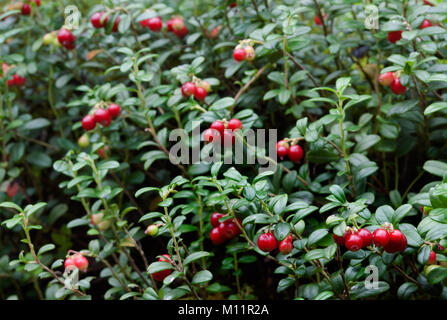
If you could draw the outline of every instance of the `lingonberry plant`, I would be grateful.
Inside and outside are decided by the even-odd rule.
[[[76,1],[79,17],[65,17],[61,5],[73,4],[66,1],[11,1],[0,8],[0,130],[1,152],[0,181],[0,298],[7,299],[121,299],[149,300],[168,299],[447,299],[447,74],[447,4],[439,0],[392,0],[380,1],[290,0]],[[265,145],[250,143],[249,132],[259,133],[271,130]],[[213,151],[225,158],[207,162],[199,159]],[[378,20],[368,14],[368,5],[377,6]],[[237,154],[238,146],[245,153],[241,162]],[[247,161],[251,155],[264,162]],[[263,170],[268,163],[275,168]]]

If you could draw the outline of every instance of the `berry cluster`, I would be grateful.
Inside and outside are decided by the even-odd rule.
[[[405,250],[407,246],[407,240],[404,234],[399,230],[395,229],[389,224],[385,224],[382,228],[376,229],[373,234],[373,238],[374,244],[378,247],[383,247],[387,253],[392,253],[401,252]]]
[[[182,17],[176,16],[174,17],[173,17],[167,21],[166,20],[167,31],[169,32],[173,32],[177,37],[181,39],[182,38],[187,34],[188,30],[186,26]]]
[[[107,109],[99,107],[100,108],[96,108],[93,115],[89,114],[85,116],[82,120],[82,126],[86,131],[93,130],[96,126],[96,122],[107,128],[111,123],[112,119],[116,117],[121,113],[121,109],[119,105],[111,102]]]
[[[276,146],[277,154],[280,159],[283,160],[285,156],[289,156],[288,157],[292,162],[299,163],[303,157],[304,153],[301,147],[297,144],[299,140],[295,139],[291,139],[287,138],[283,140],[278,141]],[[291,143],[291,145],[289,145],[289,140]]]
[[[233,56],[234,60],[240,62],[244,60],[247,61],[253,61],[255,58],[255,52],[253,47],[249,40],[243,40],[234,48],[233,52]]]
[[[108,15],[103,18],[102,18],[105,12],[97,12],[91,16],[91,23],[95,29],[106,27],[105,26],[109,18],[109,15]],[[120,21],[120,17],[118,16],[115,20],[112,28],[112,32],[117,32],[118,30],[118,26]]]
[[[354,252],[366,247],[372,245],[373,241],[373,236],[369,230],[362,228],[357,230],[353,228],[348,227],[345,232],[344,236],[339,236],[333,233],[333,238],[336,243],[340,246],[344,246],[350,251]]]
[[[168,276],[171,274],[171,269],[165,269],[167,270],[162,270],[151,274],[154,279],[154,280],[162,282],[160,281],[162,281]],[[165,254],[161,256],[158,261],[161,262],[167,262],[171,263],[171,258],[169,254]]]
[[[15,74],[14,74],[12,78],[12,79],[7,80],[7,84],[9,87],[14,86],[24,86],[26,83],[26,78],[19,76],[21,75]]]
[[[392,31],[388,32],[387,37],[389,42],[393,43],[393,44],[400,40],[401,40],[402,36],[403,30],[399,30],[397,31]],[[426,19],[424,19],[419,27],[419,29],[422,29],[427,28],[432,26],[432,24],[430,20]]]
[[[224,242],[233,238],[242,232],[241,231],[238,225],[242,226],[242,222],[240,219],[228,219],[222,222],[218,222],[220,218],[224,217],[224,214],[216,212],[212,214],[210,221],[213,228],[210,233],[210,237],[213,244],[218,245],[224,243]]]
[[[76,38],[75,37],[71,32],[70,30],[63,28],[62,28],[58,31],[57,38],[60,44],[66,48],[66,49],[71,50],[75,48],[75,46],[74,42]]]
[[[143,27],[147,27],[148,28],[152,31],[157,32],[161,31],[163,25],[162,18],[159,16],[151,18],[150,18],[140,21],[140,25]]]
[[[67,271],[71,271],[72,270],[76,267],[77,268],[82,272],[86,272],[88,267],[88,262],[87,258],[82,255],[78,253],[73,255],[66,258],[64,262],[64,266]]]
[[[217,120],[212,123],[209,129],[204,131],[204,141],[208,143],[215,141],[222,141],[225,145],[229,145],[229,141],[231,141],[231,145],[235,143],[235,138],[234,131],[237,130],[242,129],[243,126],[241,120],[235,118],[228,121],[224,120]]]
[[[192,82],[190,81],[184,83],[181,88],[182,95],[187,98],[193,95],[196,100],[201,101],[205,99],[207,95],[207,94],[211,89],[210,85],[207,81],[201,80],[197,78],[194,78]]]
[[[379,82],[384,86],[390,86],[390,88],[393,93],[398,95],[403,94],[406,92],[407,88],[401,84],[399,75],[395,73],[391,72],[387,72],[382,74],[379,76]]]

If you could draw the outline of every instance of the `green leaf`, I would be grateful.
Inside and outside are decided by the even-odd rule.
[[[217,111],[224,110],[228,108],[233,105],[234,105],[235,100],[234,99],[230,97],[225,97],[227,98],[220,99],[213,103],[209,109],[209,110],[213,111]]]
[[[8,208],[12,208],[15,209],[20,212],[23,212],[22,208],[16,204],[12,202],[2,202],[1,204],[0,202],[0,207]]]
[[[211,272],[207,270],[204,270],[200,271],[196,274],[194,276],[191,283],[194,284],[198,284],[210,281],[213,279],[213,276]]]
[[[447,163],[435,160],[429,160],[424,163],[423,169],[428,172],[436,176],[443,177],[447,172]]]
[[[271,207],[274,214],[282,214],[287,204],[288,199],[288,195],[286,194],[282,194],[272,198],[269,203],[270,207]]]
[[[210,255],[210,253],[205,251],[198,251],[200,252],[195,252],[189,255],[184,259],[183,264],[184,265],[186,265],[201,258],[206,257]]]
[[[447,109],[447,102],[436,102],[431,104],[425,109],[424,114],[425,115],[427,116],[439,111]]]
[[[290,224],[286,223],[278,223],[275,227],[274,232],[275,238],[279,241],[283,240],[290,232],[291,228]]]
[[[151,274],[154,273],[172,268],[172,265],[168,262],[161,261],[157,261],[150,264],[147,270],[147,272]]]

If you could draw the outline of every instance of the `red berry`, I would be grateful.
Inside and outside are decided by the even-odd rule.
[[[161,17],[156,17],[148,19],[147,24],[147,25],[151,31],[157,32],[161,30],[162,28],[162,21]]]
[[[59,42],[64,46],[75,41],[75,38],[73,34],[67,29],[62,28],[62,29],[59,30],[58,33],[57,37]]]
[[[235,135],[234,135],[232,130],[226,129],[225,129],[223,134],[223,138],[224,146],[230,146],[234,144],[235,142]]]
[[[204,88],[200,87],[196,87],[194,94],[195,99],[196,99],[200,101],[204,100],[207,95],[207,91]]]
[[[113,103],[109,105],[107,110],[111,117],[114,118],[121,114],[121,110],[119,104]]]
[[[431,251],[430,254],[429,258],[427,262],[427,264],[431,265],[432,264],[436,264],[436,257],[437,259],[436,255],[437,256],[435,251]]]
[[[120,21],[120,17],[119,16],[115,19],[114,24],[112,28],[112,32],[117,32],[118,30],[118,26]],[[107,22],[107,19],[106,20]]]
[[[345,239],[347,235],[347,234],[346,232],[344,236],[339,236],[334,233],[333,236],[333,238],[336,244],[340,246],[343,246],[345,243]]]
[[[289,235],[279,243],[279,251],[282,253],[280,254],[286,255],[293,251],[293,239],[291,235]]]
[[[209,32],[207,33],[208,37],[214,39],[218,37],[219,29],[216,27],[214,28]]]
[[[230,8],[233,8],[237,6],[237,4],[238,3],[234,2],[229,4]]]
[[[211,215],[210,222],[213,227],[218,227],[220,224],[219,219],[224,216],[224,214],[215,212]]]
[[[289,150],[288,149],[287,147],[281,145],[276,147],[277,153],[277,154],[280,158],[281,160],[287,155]]]
[[[78,254],[73,257],[74,266],[75,265],[80,271],[84,272],[87,271],[88,266],[88,262],[87,258],[82,255]]]
[[[257,242],[259,249],[265,252],[269,252],[277,248],[277,241],[272,231],[267,233],[264,233],[259,236]]]
[[[210,128],[214,129],[220,132],[221,135],[223,135],[225,128],[225,127],[224,123],[220,120],[218,120],[214,121],[211,125]]]
[[[288,151],[288,156],[291,161],[294,162],[298,163],[303,157],[304,154],[302,148],[298,145],[291,145]]]
[[[26,84],[26,79],[17,74],[14,74],[12,79],[13,83],[17,86],[22,86]]]
[[[314,22],[318,25],[322,25],[322,22],[320,18],[318,18],[320,17],[316,15],[314,18]]]
[[[15,85],[15,83],[13,79],[9,79],[11,80],[7,80],[7,84],[9,88],[10,87],[14,85]]]
[[[152,272],[152,277],[157,281],[163,281],[167,276],[171,274],[171,269],[165,269],[167,270],[163,270],[153,273]],[[168,254],[164,254],[163,256],[159,258],[159,261],[162,262],[170,262],[170,257]]]
[[[174,29],[173,32],[178,38],[182,38],[187,34],[188,30],[185,24],[182,29],[178,30]]]
[[[387,37],[389,42],[393,43],[393,44],[400,40],[402,37],[402,32],[404,31],[391,31],[390,33],[389,31]]]
[[[400,95],[405,93],[407,88],[401,84],[400,79],[401,78],[396,78],[391,82],[390,87],[391,91],[395,94]]]
[[[87,131],[94,129],[96,125],[96,121],[93,115],[88,114],[90,115],[86,115],[82,120],[82,127]]]
[[[359,229],[357,233],[362,239],[363,241],[363,246],[364,248],[373,244],[373,236],[369,230],[362,228],[363,229]]]
[[[97,12],[93,14],[91,18],[91,24],[96,28],[100,28],[104,27],[105,23],[105,20],[102,24],[101,22],[101,18],[103,14],[103,12]]]
[[[354,252],[360,250],[363,246],[363,240],[361,236],[356,233],[352,234],[348,234],[345,241],[345,245],[347,249]]]
[[[39,7],[41,3],[41,1],[39,0],[34,0],[34,1],[37,7],[38,6]]]
[[[427,28],[432,26],[431,21],[427,19],[424,19],[419,28],[422,29]]]
[[[9,182],[7,186],[6,192],[9,197],[12,198],[16,195],[19,189],[19,183],[15,182]]]
[[[109,126],[111,122],[111,117],[109,113],[106,109],[102,108],[97,108],[94,114],[94,118],[97,123],[99,123],[105,127]]]
[[[30,5],[25,3],[26,4],[23,4],[21,11],[22,15],[30,15],[31,11],[31,7]]]
[[[379,77],[379,81],[381,85],[385,86],[389,86],[392,82],[394,80],[395,76],[393,72],[388,72],[381,74]]]
[[[178,17],[174,17],[172,23],[172,28],[174,32],[177,31],[179,31],[184,28],[185,24],[182,18]]]
[[[233,52],[233,58],[237,61],[239,62],[244,60],[246,55],[246,51],[242,48],[235,48]]]
[[[204,141],[207,143],[214,141],[216,138],[216,140],[220,140],[220,133],[216,130],[211,128],[204,131]]]
[[[65,269],[69,270],[73,270],[75,268],[75,264],[73,259],[70,257],[65,259],[64,264]]]
[[[108,146],[104,146],[104,147],[97,150],[97,152],[99,156],[101,159],[105,159],[108,152],[109,148]]]
[[[242,128],[242,122],[238,119],[233,119],[229,120],[227,128],[231,130],[236,130]]]
[[[374,244],[378,247],[382,247],[388,244],[390,237],[388,231],[382,228],[378,228],[380,229],[376,229],[373,233],[373,240]]]
[[[384,250],[388,253],[393,253],[401,251],[404,251],[407,245],[407,240],[404,234],[400,231],[396,229],[389,233],[389,242],[384,246]]]
[[[148,25],[148,23],[150,19],[146,19],[142,20],[139,22],[142,27],[147,27]]]
[[[238,226],[234,221],[233,219],[228,219],[223,222],[219,224],[218,228],[221,235],[228,240],[233,238],[238,234],[241,232]]]
[[[187,82],[183,84],[181,88],[182,95],[185,97],[189,97],[195,93],[197,88],[195,84],[191,82]]]
[[[174,20],[172,19],[170,19],[166,21],[167,30],[168,32],[172,32],[173,30],[173,24]]]
[[[433,6],[435,5],[430,2],[426,0],[423,0],[423,1],[425,5]]]
[[[215,227],[211,230],[210,235],[210,237],[213,244],[217,245],[221,244],[226,241],[226,239],[221,233],[219,228]]]

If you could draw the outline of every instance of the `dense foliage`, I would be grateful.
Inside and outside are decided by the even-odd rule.
[[[447,4],[439,0],[254,0],[80,1],[13,0],[4,5],[0,14],[0,137],[1,141],[0,194],[0,298],[8,299],[447,299],[447,74]],[[197,148],[203,156],[220,146],[221,133],[225,138],[223,153],[232,160],[231,145],[243,145],[246,155],[256,156],[257,161],[175,162],[169,151],[177,142],[176,129],[183,129],[186,150]],[[249,130],[277,129],[277,139],[268,138],[265,146],[246,143]],[[191,134],[200,129],[201,141]],[[260,170],[273,163],[275,170]]]

